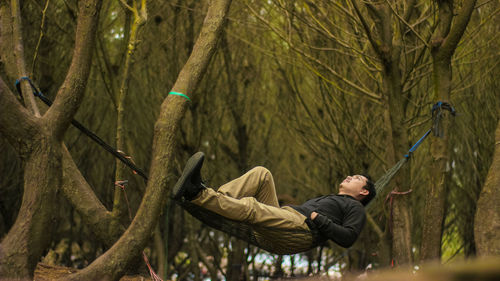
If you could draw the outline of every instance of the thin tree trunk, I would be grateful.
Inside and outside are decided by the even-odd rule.
[[[234,123],[234,136],[237,142],[237,151],[233,151],[229,146],[224,145],[224,150],[236,164],[239,173],[242,174],[248,170],[249,142],[249,136],[247,132],[248,127],[241,116],[243,111],[238,105],[243,106],[241,102],[238,102],[238,97],[240,93],[238,85],[232,74],[235,72],[231,62],[231,52],[230,52],[226,34],[224,33],[221,39],[221,49],[223,53],[225,70],[228,78],[228,92],[230,93],[228,97],[228,104],[233,105],[230,110]],[[245,250],[247,245],[245,242],[235,238],[231,238],[232,251],[229,253],[228,260],[228,265],[226,277],[228,281],[237,281],[244,280],[246,275],[245,272],[247,269]]]
[[[0,4],[0,61],[2,64],[7,75],[7,79],[12,80],[17,79],[17,69],[14,56],[13,47],[11,12],[10,6],[7,1],[1,1]]]
[[[499,119],[495,135],[495,148],[492,162],[477,204],[477,208],[475,216],[474,229],[474,234],[477,252],[478,256],[500,256],[500,179],[500,117]]]
[[[13,52],[17,69],[17,74],[19,78],[22,77],[30,76],[28,72],[26,67],[24,50],[22,34],[23,34],[22,30],[20,0],[11,0],[12,35],[13,41],[14,52]],[[23,100],[25,101],[27,108],[31,109],[35,116],[39,117],[40,113],[37,105],[36,104],[35,98],[32,94],[31,88],[27,81],[22,80],[21,84]]]
[[[145,22],[147,17],[145,0],[139,8],[137,0],[133,0],[132,11],[127,11],[127,17],[133,16],[133,20],[129,32],[125,60],[120,88],[118,89],[117,109],[116,148],[120,151],[126,151],[126,139],[127,135],[126,130],[125,114],[126,98],[128,94],[128,87],[130,79],[130,72],[134,61],[133,56],[139,42],[137,37],[141,27]],[[116,159],[116,165],[115,180],[118,184],[115,185],[114,197],[112,215],[114,219],[112,228],[117,229],[121,229],[123,221],[128,221],[128,204],[125,199],[124,189],[126,184],[124,182],[128,176],[132,175],[130,169],[118,159]],[[139,12],[139,9],[145,12]]]
[[[393,27],[393,16],[388,3],[383,2],[375,4],[367,3],[365,4],[372,17],[377,33],[373,32],[361,11],[358,2],[354,0],[352,2],[356,12],[366,32],[371,45],[381,61],[383,70],[382,75],[382,84],[384,96],[384,121],[388,147],[385,152],[386,162],[390,165],[394,165],[407,149],[407,131],[403,124],[405,117],[400,64],[401,48],[401,35],[398,28]],[[399,265],[413,263],[411,248],[411,223],[409,206],[407,196],[396,196],[392,198],[393,208],[389,223],[392,233],[385,231],[386,235],[391,235],[390,239],[381,239],[382,244],[392,241],[392,245],[384,245],[390,249],[392,258],[382,257],[384,263],[388,264],[391,260]],[[409,189],[409,170],[406,166],[399,172],[394,181],[395,191],[404,192]]]
[[[393,204],[391,223],[392,225],[392,264],[400,265],[413,264],[413,258],[411,248],[411,219],[408,196],[403,194],[410,189],[410,170],[408,165],[400,170],[394,181],[395,187],[395,191],[401,193],[401,195],[391,195]],[[386,80],[391,86],[389,101],[391,110],[392,146],[394,147],[393,152],[399,152],[392,155],[391,164],[395,164],[407,149],[407,133],[406,129],[403,125],[404,121],[403,98],[399,65],[399,49],[393,47],[394,54],[391,61],[390,75]]]

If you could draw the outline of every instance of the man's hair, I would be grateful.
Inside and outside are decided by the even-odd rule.
[[[370,201],[376,196],[376,191],[375,186],[370,176],[366,174],[362,174],[367,180],[366,184],[363,188],[369,191],[369,194],[367,195],[361,200],[359,201],[365,206],[367,206]]]

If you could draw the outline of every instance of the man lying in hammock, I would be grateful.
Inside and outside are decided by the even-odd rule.
[[[174,187],[173,192],[174,199],[179,200],[183,198],[195,204],[229,219],[246,223],[263,230],[268,229],[284,229],[293,231],[286,233],[302,233],[301,237],[290,242],[286,237],[265,237],[275,243],[280,243],[284,246],[293,248],[288,252],[293,253],[305,251],[330,239],[342,247],[350,247],[356,240],[364,226],[366,217],[364,207],[374,198],[376,193],[374,185],[369,176],[361,175],[348,176],[340,185],[338,194],[331,194],[309,200],[302,205],[279,207],[275,187],[271,173],[263,167],[255,167],[244,175],[221,186],[217,191],[206,187],[202,183],[200,171],[204,160],[204,154],[200,151],[191,157],[188,161],[182,175]]]

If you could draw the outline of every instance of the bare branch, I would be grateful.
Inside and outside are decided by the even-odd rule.
[[[14,54],[13,50],[12,21],[10,6],[6,1],[0,1],[0,60],[9,80],[11,79],[13,80],[18,77]]]
[[[30,73],[33,73],[35,67],[39,49],[42,39],[44,35],[44,29],[46,14],[49,4],[50,0],[46,0],[46,3],[44,8],[43,9],[42,14],[42,18],[40,28],[40,34],[35,48],[34,55],[33,59]]]
[[[421,40],[424,45],[428,48],[430,48],[430,46],[428,42],[409,24],[402,16],[398,14],[394,7],[392,6],[388,0],[385,0],[387,4],[390,8],[394,15],[403,23],[414,33],[417,38]]]
[[[331,67],[318,59],[313,57],[302,50],[296,47],[293,42],[287,41],[286,37],[281,34],[270,22],[265,19],[260,15],[251,7],[247,4],[248,9],[260,20],[266,24],[269,28],[273,30],[274,33],[280,37],[283,41],[288,43],[291,49],[300,54],[304,57],[310,60],[323,67],[327,70],[338,79],[355,89],[371,98],[372,100],[376,101],[380,99],[380,96],[374,93],[373,93],[366,89],[362,88],[358,85],[339,74]],[[323,78],[325,76],[319,76]],[[331,82],[331,80],[325,80]]]
[[[373,36],[372,32],[365,19],[361,13],[359,6],[356,0],[352,0],[351,3],[352,3],[359,20],[360,20],[362,25],[373,48],[379,57],[383,56],[382,55],[381,46],[373,37]]]
[[[90,1],[83,1],[79,2],[80,8],[76,33],[76,37],[74,51],[72,61],[64,82],[59,90],[56,98],[53,104],[44,115],[43,119],[51,124],[50,128],[55,136],[60,139],[69,125],[82,100],[90,70],[92,56],[99,13],[101,4],[101,0],[92,0]]]
[[[30,76],[26,69],[26,65],[24,57],[24,49],[22,35],[22,28],[20,6],[19,0],[11,0],[11,8],[12,24],[13,28],[12,32],[14,48],[14,55],[16,63],[17,69],[17,73],[18,77]],[[29,102],[30,107],[35,116],[39,117],[40,113],[38,108],[36,104],[35,97],[31,94],[32,92],[31,88],[28,83],[29,82],[22,80],[21,84],[23,99],[27,102]]]
[[[134,13],[138,12],[136,11],[138,10],[134,8],[127,4],[128,3],[124,0],[119,0],[122,5],[131,12]],[[135,5],[135,0],[134,3]]]
[[[38,128],[37,119],[25,108],[17,101],[13,94],[0,77],[0,133],[8,139],[10,143],[14,145],[19,142],[23,142],[29,140],[29,136],[37,134]],[[19,121],[23,119],[23,123]]]
[[[454,24],[452,25],[449,33],[442,45],[441,50],[445,53],[444,55],[451,57],[453,54],[462,36],[465,31],[470,19],[473,9],[474,11],[475,4],[477,0],[465,0],[460,11],[454,21]]]
[[[78,169],[65,145],[63,145],[62,154],[63,181],[61,187],[64,196],[81,216],[85,223],[97,237],[102,242],[108,246],[111,246],[120,236],[124,229],[124,228],[116,232],[117,229],[112,227],[113,219],[110,212],[108,211],[96,196],[93,190],[89,185]]]

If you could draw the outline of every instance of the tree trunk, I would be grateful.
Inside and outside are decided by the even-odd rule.
[[[235,238],[231,238],[231,242],[232,248],[228,256],[228,265],[226,275],[226,279],[229,281],[238,281],[245,280],[244,267],[246,262],[245,258],[246,258],[244,251],[246,244],[245,242]]]
[[[388,165],[395,165],[407,149],[407,131],[403,124],[405,117],[400,60],[401,52],[401,35],[399,29],[394,27],[393,16],[388,3],[365,4],[373,20],[377,33],[373,32],[362,13],[356,0],[352,2],[366,32],[371,45],[381,62],[383,70],[382,75],[382,84],[384,96],[384,121],[388,148],[385,152],[385,158]],[[413,262],[411,247],[411,222],[408,200],[405,195],[392,197],[392,213],[389,223],[392,233],[385,231],[386,235],[391,235],[392,245],[387,245],[391,250],[392,259],[382,258],[384,263],[388,264],[390,260],[395,261],[399,264],[408,264]],[[406,192],[409,188],[409,170],[406,166],[397,175],[392,186],[399,192]],[[381,244],[387,243],[390,239],[382,239]]]
[[[189,102],[186,98],[169,94],[162,104],[160,114],[155,126],[155,133],[152,152],[153,156],[147,188],[136,215],[130,226],[118,241],[107,251],[86,268],[76,274],[68,276],[65,280],[93,280],[97,279],[108,280],[115,280],[122,275],[131,262],[133,257],[137,256],[144,248],[148,242],[154,229],[169,190],[166,185],[176,143],[176,137],[180,122],[183,117]],[[215,50],[216,44],[222,29],[223,23],[231,2],[230,0],[219,0],[211,2],[199,37],[194,45],[192,53],[180,73],[172,91],[183,93],[192,96],[208,66],[210,60]]]
[[[500,119],[497,125],[495,136],[495,148],[493,158],[484,186],[477,204],[477,208],[475,216],[474,228],[474,232],[477,254],[479,256],[500,256],[500,250],[500,173]]]
[[[422,232],[421,260],[439,259],[441,255],[441,248],[442,226],[444,218],[444,214],[446,194],[445,191],[448,174],[446,167],[448,160],[448,126],[450,117],[448,112],[443,112],[443,117],[441,127],[445,129],[443,137],[438,137],[432,138],[431,145],[431,153],[432,161],[430,169],[431,181],[425,200],[424,221]],[[434,66],[433,73],[435,93],[437,93],[438,100],[443,101],[448,101],[451,88],[451,57],[449,60],[443,59],[440,60],[437,55],[433,55],[433,62]]]
[[[118,91],[117,106],[116,141],[116,148],[126,154],[127,125],[125,121],[126,107],[126,99],[128,92],[131,68],[133,67],[135,50],[139,42],[137,38],[141,27],[145,23],[147,15],[146,12],[146,2],[143,2],[140,10],[145,12],[140,12],[135,0],[131,11],[127,10],[126,18],[126,22],[130,22],[130,17],[134,16],[130,27],[126,28],[128,34],[127,48],[120,87]],[[112,215],[114,219],[112,228],[116,230],[122,228],[122,223],[130,221],[132,214],[129,214],[130,208],[126,200],[124,191],[126,178],[132,175],[130,169],[118,159],[116,159],[115,182],[124,182],[115,185]]]
[[[391,222],[392,226],[392,264],[400,265],[411,264],[413,260],[411,248],[411,220],[408,196],[404,194],[410,189],[410,172],[409,165],[405,165],[399,172],[394,181],[396,192],[400,192],[403,194],[391,194],[393,205]],[[403,124],[405,117],[403,105],[404,103],[401,82],[401,76],[399,66],[399,57],[400,51],[398,47],[393,46],[392,50],[393,54],[390,62],[391,66],[388,71],[388,76],[386,80],[391,86],[389,101],[390,106],[391,126],[393,153],[390,164],[393,165],[397,163],[399,159],[408,149],[407,144],[408,142],[407,131]]]
[[[54,141],[46,138],[40,137],[36,146],[27,158],[25,162],[24,175],[24,190],[21,208],[14,224],[0,245],[0,276],[5,277],[24,279],[31,280],[37,263],[45,250],[50,245],[53,228],[49,226],[54,225],[54,212],[57,205],[56,197],[61,177],[61,152],[56,149],[60,146]]]
[[[32,279],[35,267],[41,256],[51,242],[53,227],[56,223],[51,222],[56,205],[57,194],[62,181],[62,157],[61,144],[65,132],[82,99],[87,79],[90,72],[90,64],[95,32],[100,8],[100,0],[80,3],[75,45],[70,68],[53,105],[41,119],[33,102],[32,108],[35,116],[26,110],[16,99],[0,79],[0,131],[14,147],[24,162],[24,190],[22,204],[16,221],[0,245],[0,276],[7,278],[20,279]],[[24,76],[26,72],[22,49],[20,14],[16,14],[18,18],[12,21],[12,31],[18,72]],[[19,9],[17,1],[12,1],[13,16]],[[24,94],[32,93],[30,88]],[[9,28],[2,26],[2,31]]]
[[[227,100],[229,105],[232,105],[230,110],[234,123],[233,133],[237,143],[237,150],[233,151],[228,145],[224,144],[224,150],[228,155],[236,164],[239,173],[243,174],[249,169],[248,165],[249,151],[249,136],[247,130],[248,127],[243,118],[243,110],[240,106],[245,103],[237,100],[239,96],[244,96],[245,88],[240,91],[233,73],[236,72],[231,63],[231,53],[225,32],[224,32],[221,37],[221,49],[223,53],[225,70],[228,78],[228,92],[230,93]],[[245,280],[245,272],[247,268],[245,250],[247,243],[235,238],[231,238],[232,251],[228,255],[228,266],[226,275],[227,281],[236,281]]]
[[[426,194],[422,234],[422,243],[420,251],[420,259],[425,260],[440,259],[441,253],[441,246],[442,226],[444,218],[445,199],[446,195],[445,191],[448,174],[447,170],[448,152],[448,129],[450,121],[450,117],[448,112],[444,111],[441,126],[444,130],[444,134],[443,138],[433,138],[431,144],[431,153],[432,161],[430,169],[431,183]],[[438,1],[439,14],[438,23],[435,35],[433,36],[431,49],[433,68],[433,79],[434,95],[437,100],[445,102],[449,101],[451,90],[452,76],[451,59],[470,19],[476,0],[468,0],[464,2],[460,11],[457,16],[453,16],[454,10],[454,3],[450,0],[445,1]]]

